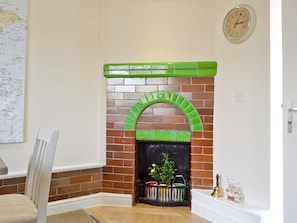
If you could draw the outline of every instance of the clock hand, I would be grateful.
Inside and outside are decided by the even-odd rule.
[[[241,22],[237,22],[236,25],[245,23],[246,22],[248,21],[243,21]]]
[[[240,18],[242,14],[240,13],[238,16],[238,17],[234,25],[234,28],[236,28],[236,27],[239,23],[238,24],[239,18]]]

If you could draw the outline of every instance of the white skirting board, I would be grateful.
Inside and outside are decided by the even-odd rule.
[[[123,194],[105,193],[100,193],[94,194],[73,198],[56,201],[50,202],[48,203],[48,207],[47,214],[48,216],[65,212],[88,208],[98,206],[120,206],[131,207],[132,205],[132,197],[131,195]]]
[[[200,216],[214,223],[267,223],[271,222],[269,210],[265,210],[254,207],[245,203],[239,204],[234,203],[223,198],[215,198],[211,196],[211,190],[207,190],[191,189],[192,199],[192,213]]]

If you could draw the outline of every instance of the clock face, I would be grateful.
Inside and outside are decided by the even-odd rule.
[[[225,17],[223,25],[223,30],[226,37],[230,42],[234,43],[238,43],[242,42],[248,38],[252,33],[254,29],[255,25],[255,19],[256,19],[254,11],[250,7],[246,6],[238,6],[229,11]]]

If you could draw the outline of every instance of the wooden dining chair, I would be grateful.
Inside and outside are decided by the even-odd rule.
[[[46,223],[47,208],[50,185],[51,180],[52,170],[58,137],[59,132],[43,127],[39,127],[35,139],[33,151],[29,161],[25,186],[25,194],[10,194],[0,195],[0,223]]]

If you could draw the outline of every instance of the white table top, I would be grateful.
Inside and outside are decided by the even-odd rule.
[[[6,165],[2,159],[0,157],[0,175],[4,175],[8,173],[8,169]]]

